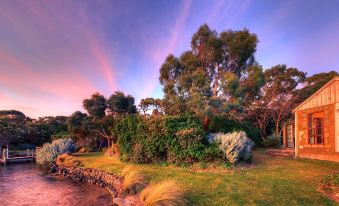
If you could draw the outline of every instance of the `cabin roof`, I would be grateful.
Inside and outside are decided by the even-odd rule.
[[[336,76],[334,77],[318,90],[308,98],[301,103],[295,108],[294,107],[293,112],[297,111],[300,108],[311,99],[313,98],[321,92],[327,87],[335,81],[339,81],[339,76]]]

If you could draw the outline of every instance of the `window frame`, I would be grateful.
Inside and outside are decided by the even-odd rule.
[[[308,143],[311,145],[322,145],[325,143],[324,136],[324,112],[322,111],[319,112],[310,113],[309,112],[307,121],[308,121]],[[319,122],[316,122],[320,120],[320,127],[318,126]],[[319,136],[321,141],[319,142],[318,143],[319,138],[318,140]],[[319,129],[321,133],[319,135]],[[313,142],[311,141],[313,138]]]

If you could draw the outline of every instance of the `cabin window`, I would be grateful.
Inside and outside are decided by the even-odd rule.
[[[313,113],[308,115],[309,136],[309,143],[312,144],[323,144],[324,142],[324,137],[323,133],[324,127],[323,123],[324,121],[324,116],[323,112],[316,112],[318,113]]]

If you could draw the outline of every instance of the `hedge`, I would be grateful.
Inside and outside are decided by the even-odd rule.
[[[121,151],[123,160],[127,160],[138,163],[145,163],[166,161],[170,163],[180,164],[185,163],[191,163],[197,161],[216,158],[220,157],[220,152],[217,145],[208,143],[206,136],[198,117],[190,115],[170,116],[150,116],[128,115],[117,122],[112,132],[118,137],[117,142]]]

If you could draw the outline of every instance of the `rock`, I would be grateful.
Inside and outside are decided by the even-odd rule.
[[[51,167],[50,171],[57,174],[62,175],[75,181],[80,181],[95,184],[108,190],[111,194],[113,198],[113,204],[111,205],[118,206],[144,206],[137,195],[124,197],[123,194],[123,178],[117,175],[102,171],[90,168],[70,167],[56,164]]]

